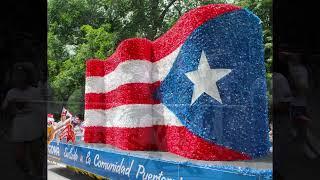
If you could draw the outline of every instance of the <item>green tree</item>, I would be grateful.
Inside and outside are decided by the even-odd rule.
[[[76,89],[70,96],[68,100],[67,105],[66,105],[68,110],[74,114],[74,115],[83,114],[84,110],[84,87],[82,86],[83,87],[79,87],[79,89]]]
[[[66,1],[62,0],[49,0],[48,5],[48,18],[49,22],[48,43],[48,65],[49,83],[53,91],[53,99],[56,101],[63,101],[62,105],[71,104],[68,102],[76,97],[73,96],[78,96],[83,99],[83,96],[80,96],[79,90],[80,88],[83,95],[84,92],[83,87],[85,81],[84,77],[85,67],[85,61],[90,58],[104,58],[112,53],[115,47],[115,33],[113,33],[112,26],[108,22],[110,18],[108,18],[107,9],[111,1],[107,0],[70,0]]]
[[[109,6],[111,0],[50,0],[48,3],[48,11],[49,31],[58,36],[58,38],[64,45],[69,44],[78,44],[81,36],[83,35],[80,28],[83,25],[89,24],[95,28],[97,28],[108,21],[108,19],[105,8]]]
[[[70,58],[62,62],[49,60],[48,63],[49,68],[50,82],[53,89],[56,100],[61,101],[67,102],[71,95],[78,91],[85,83],[85,61],[90,58],[98,58],[102,59],[109,55],[113,54],[114,48],[114,34],[107,31],[110,25],[102,25],[102,27],[95,29],[89,25],[85,25],[81,28],[84,32],[83,43],[79,45],[74,55],[70,55]],[[83,87],[81,90],[82,94],[84,93]],[[74,96],[79,95],[77,92]],[[83,97],[83,95],[80,96]]]

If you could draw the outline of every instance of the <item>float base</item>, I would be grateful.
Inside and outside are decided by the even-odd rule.
[[[103,144],[91,144],[79,143],[73,144],[53,141],[48,146],[48,160],[63,164],[84,170],[97,175],[114,179],[142,179],[167,180],[172,179],[176,180],[191,179],[240,180],[253,180],[272,179],[272,157],[267,157],[263,159],[248,161],[207,161],[191,160],[166,152],[136,151],[125,151]]]

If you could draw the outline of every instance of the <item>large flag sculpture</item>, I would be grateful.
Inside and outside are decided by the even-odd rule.
[[[169,31],[153,42],[146,39],[134,38],[123,41],[112,56],[105,60],[87,60],[85,100],[85,129],[84,140],[89,143],[103,143],[110,144],[125,150],[153,150],[166,151],[189,158],[204,160],[243,160],[261,157],[269,152],[267,113],[266,84],[261,24],[260,20],[250,12],[235,6],[226,4],[202,6],[183,15]]]

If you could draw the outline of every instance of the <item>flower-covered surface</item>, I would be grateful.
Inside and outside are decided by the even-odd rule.
[[[203,6],[190,11],[181,17],[169,31],[153,42],[146,39],[135,38],[126,40],[121,43],[113,55],[105,60],[87,60],[86,81],[85,127],[84,141],[88,143],[103,143],[112,145],[125,150],[146,150],[167,151],[187,158],[203,160],[246,160],[260,157],[266,155],[269,151],[266,86],[261,23],[257,17],[247,10],[228,4],[220,4]]]

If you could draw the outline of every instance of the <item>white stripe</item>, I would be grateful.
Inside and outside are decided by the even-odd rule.
[[[110,127],[137,128],[138,127],[151,127],[154,125],[182,126],[183,126],[179,119],[163,104],[152,105],[138,104],[133,105],[125,105],[106,110],[85,110],[85,117],[84,126],[89,127],[89,126]]]
[[[88,93],[105,93],[111,91],[115,89],[121,85],[129,83],[153,83],[158,81],[162,81],[167,75],[172,67],[173,64],[180,51],[181,46],[174,51],[168,55],[157,62],[153,63],[149,61],[139,60],[129,60],[119,64],[114,71],[102,77],[98,77],[94,76],[86,77],[86,81],[85,92]]]

